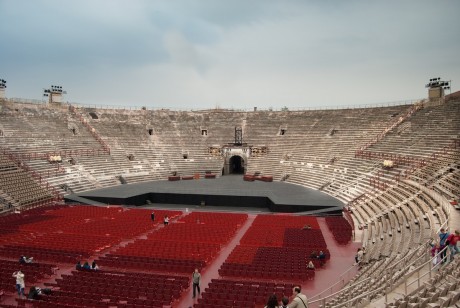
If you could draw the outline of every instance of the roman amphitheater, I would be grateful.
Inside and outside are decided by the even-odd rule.
[[[0,229],[0,307],[177,307],[181,308],[264,307],[270,294],[292,297],[292,286],[300,285],[309,302],[308,307],[460,307],[460,257],[437,263],[438,256],[431,256],[431,245],[442,227],[451,233],[460,228],[458,201],[460,193],[460,100],[458,92],[438,100],[420,100],[386,105],[316,110],[179,110],[93,106],[65,103],[47,103],[15,99],[3,99],[0,106]],[[18,258],[22,255],[34,257],[34,263],[21,265],[25,277],[27,294],[31,285],[52,290],[35,301],[17,297],[13,273],[19,269]],[[201,295],[192,299],[191,274],[196,267],[202,272]],[[76,270],[75,263],[97,261],[100,270]],[[360,246],[366,248],[363,260],[355,266],[355,253]],[[166,214],[169,218],[169,225],[162,224]],[[325,259],[318,258],[319,251],[325,252]],[[306,268],[309,261],[313,262],[315,269]]]

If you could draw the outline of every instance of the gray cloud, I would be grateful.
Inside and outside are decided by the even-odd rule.
[[[148,105],[177,108],[235,107],[292,107],[370,103],[423,97],[427,94],[424,85],[428,78],[438,76],[455,81],[460,79],[459,63],[460,43],[458,36],[460,3],[456,1],[280,1],[185,1],[59,1],[55,0],[27,1],[2,0],[0,4],[0,77],[8,80],[7,96],[13,97],[40,98],[42,88],[54,84],[62,84],[68,91],[67,100],[89,103]]]

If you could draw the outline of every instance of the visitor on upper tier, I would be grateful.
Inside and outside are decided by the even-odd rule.
[[[301,229],[305,230],[309,230],[313,228],[308,224],[306,225],[303,225],[305,226]]]
[[[98,264],[97,266],[95,259],[92,263],[91,268],[92,270],[97,271],[99,269]]]
[[[450,253],[450,259],[451,261],[454,259],[454,255],[458,253],[459,253],[459,249],[457,245],[458,242],[460,238],[460,232],[457,230],[455,230],[454,233],[450,234],[446,240],[446,244],[448,245],[451,255]]]
[[[360,248],[357,249],[357,254],[355,256],[355,265],[356,265],[360,266],[363,258],[364,253],[362,249]]]
[[[91,267],[88,262],[85,262],[82,268],[86,270],[91,270]]]
[[[78,261],[76,265],[76,270],[81,270],[82,268],[81,261]]]
[[[152,211],[151,214],[151,219],[153,223],[155,216],[155,215],[154,211]]]
[[[267,302],[267,303],[264,308],[279,308],[278,303],[278,302],[277,298],[275,294],[274,294],[270,295],[270,296]]]
[[[164,224],[165,226],[169,224],[169,219],[168,215],[165,215],[164,220]]]
[[[431,255],[434,259],[433,260],[433,265],[437,266],[440,262],[441,264],[441,255],[439,254],[441,250],[441,247],[439,243],[437,243],[433,245],[432,244]],[[436,258],[433,257],[437,256],[436,257]]]
[[[441,228],[439,234],[438,233],[439,238],[439,242],[441,250],[445,248],[446,246],[446,241],[448,237],[450,234],[443,228]],[[446,254],[447,256],[447,250],[449,249],[444,249],[441,254],[441,258],[443,263],[447,261]]]
[[[288,308],[308,308],[308,302],[307,297],[303,294],[301,292],[301,287],[299,286],[295,286],[293,289],[293,295],[294,297],[290,304],[289,303]]]

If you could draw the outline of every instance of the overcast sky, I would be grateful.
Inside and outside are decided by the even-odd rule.
[[[347,1],[343,0],[290,1],[212,0],[179,1],[95,0],[66,1],[60,0],[0,0],[0,77],[7,80],[7,97],[42,99],[43,88],[61,84],[68,93],[63,100],[82,103],[180,108],[253,108],[310,107],[376,103],[425,97],[428,93],[424,86],[432,76],[452,81],[453,90],[460,90],[460,1],[424,0]]]

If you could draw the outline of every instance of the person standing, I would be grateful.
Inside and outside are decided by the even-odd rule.
[[[431,250],[431,254],[434,259],[433,260],[433,265],[435,266],[441,263],[441,255],[438,255],[441,250],[441,248],[440,244],[434,244]],[[433,257],[437,256],[436,257],[436,258]]]
[[[447,256],[447,249],[443,250],[446,246],[446,241],[449,235],[449,231],[448,233],[444,228],[441,228],[439,234],[438,233],[440,241],[439,243],[440,245],[440,249],[444,251],[441,254],[441,258],[443,263],[447,261],[446,254]]]
[[[153,210],[151,213],[151,218],[152,222],[154,222],[155,214]]]
[[[168,215],[165,215],[164,218],[164,224],[165,226],[169,224],[169,219]]]
[[[293,293],[294,297],[292,301],[288,306],[288,308],[308,308],[308,301],[306,295],[302,294],[301,291],[301,287],[299,286],[295,286],[293,289]]]
[[[16,279],[16,286],[19,298],[20,297],[25,296],[24,290],[25,288],[25,283],[24,278],[25,280],[25,276],[20,270],[18,271],[13,273],[12,277],[15,277]]]
[[[200,294],[200,286],[201,274],[200,274],[198,269],[196,267],[193,273],[192,274],[193,295],[193,298],[195,298],[196,294],[196,290],[198,290],[198,294]]]
[[[321,267],[324,266],[326,257],[325,253],[322,251],[320,251],[318,256],[319,262],[320,260],[320,265]]]
[[[358,248],[357,253],[355,256],[356,265],[360,266],[363,258],[364,252],[361,248]]]

